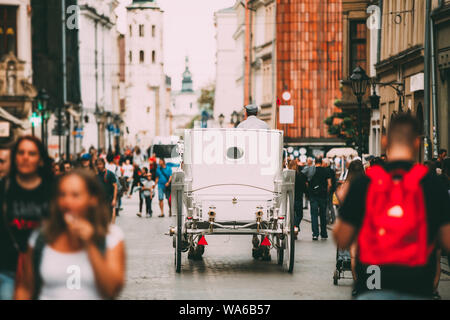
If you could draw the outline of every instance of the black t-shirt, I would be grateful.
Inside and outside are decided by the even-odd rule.
[[[20,251],[25,252],[28,246],[28,239],[31,233],[41,225],[41,221],[48,216],[51,191],[51,182],[43,181],[40,186],[32,190],[26,190],[18,185],[15,179],[10,179],[8,188],[5,193],[5,184],[3,180],[0,186],[0,206],[1,210],[0,229],[0,270],[15,272],[17,265],[18,252],[16,248],[16,243]],[[6,214],[3,212],[6,207]],[[6,206],[3,204],[6,200]]]
[[[304,193],[306,192],[307,184],[307,179],[306,175],[301,172],[302,171],[297,170],[296,172],[295,185],[295,200],[301,201]]]
[[[422,267],[386,266],[381,266],[381,288],[395,290],[401,292],[426,296],[431,295],[433,288],[433,284],[436,268],[436,257],[434,252],[430,257],[426,266]],[[427,220],[429,244],[435,243],[437,238],[440,227],[450,223],[450,203],[449,196],[440,179],[433,173],[429,173],[422,179],[421,183],[424,193]],[[363,176],[356,179],[351,185],[347,196],[340,211],[340,218],[355,227],[358,233],[362,225],[365,212],[365,201],[370,181],[367,176]],[[357,288],[361,291],[367,290],[366,282],[368,278],[372,273],[367,273],[367,265],[362,265],[357,258]],[[389,171],[401,169],[408,171],[412,168],[413,162],[397,161],[384,164],[385,171]]]
[[[105,172],[99,173],[98,172],[97,178],[104,188],[105,193],[107,197],[110,201],[112,201],[114,197],[114,186],[117,182],[116,180],[116,176],[111,171],[107,170],[103,171]]]
[[[331,179],[330,172],[327,168],[321,167],[316,167],[315,173],[311,179],[309,183],[309,193],[311,197],[322,198],[327,198],[327,195],[328,179]]]

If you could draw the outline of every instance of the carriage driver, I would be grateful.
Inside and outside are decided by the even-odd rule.
[[[258,106],[253,104],[245,106],[246,120],[240,123],[236,128],[243,129],[265,129],[269,130],[270,129],[266,122],[261,120],[256,117],[258,113]],[[263,260],[269,260],[271,259],[270,255],[270,251],[268,247],[264,246],[260,246],[260,242],[257,236],[258,235],[254,235],[252,240],[253,246],[252,254],[255,259],[261,258]],[[263,241],[263,235],[260,240]]]
[[[258,106],[253,104],[245,106],[246,120],[240,123],[237,127],[237,128],[248,129],[270,129],[266,122],[265,122],[261,120],[256,117],[258,113]]]

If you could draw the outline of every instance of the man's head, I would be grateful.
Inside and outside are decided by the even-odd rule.
[[[312,166],[313,162],[313,159],[310,157],[308,157],[307,160],[307,164],[308,166]]]
[[[315,165],[318,166],[322,166],[323,160],[324,159],[320,156],[319,156],[317,157],[316,157],[315,161]]]
[[[10,148],[4,147],[0,147],[0,179],[2,179],[3,178],[9,174],[11,157],[11,153]]]
[[[438,154],[438,158],[442,160],[443,158],[444,160],[447,156],[447,150],[445,149],[440,149]]]
[[[96,166],[98,170],[98,172],[102,173],[103,171],[104,173],[105,167],[105,160],[102,158],[98,158],[96,161]]]
[[[111,153],[109,153],[106,158],[107,162],[111,164],[112,162],[113,164],[114,159],[114,155]]]
[[[256,116],[258,113],[258,106],[253,104],[245,106],[245,110],[247,117],[252,116]]]
[[[165,167],[166,166],[165,162],[166,161],[162,158],[159,159],[159,164],[161,167]]]
[[[417,153],[420,147],[420,127],[416,118],[409,113],[399,113],[392,118],[389,125],[387,136],[382,138],[382,144],[386,151],[387,157],[390,161],[401,160],[414,160]]]
[[[68,172],[72,171],[72,163],[70,161],[66,160],[67,161],[63,161],[62,166],[63,171],[64,173],[68,173]]]
[[[91,155],[89,154],[83,154],[81,157],[80,161],[81,163],[81,167],[84,168],[88,168],[90,167]]]

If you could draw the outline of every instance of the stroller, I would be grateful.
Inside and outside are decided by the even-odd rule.
[[[349,250],[342,250],[338,248],[337,247],[336,256],[336,270],[334,271],[333,278],[333,283],[334,285],[338,285],[338,280],[341,279],[353,279],[353,277],[345,277],[345,271],[350,271],[351,273],[351,258]]]

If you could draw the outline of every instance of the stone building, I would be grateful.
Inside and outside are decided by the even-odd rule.
[[[12,141],[19,135],[25,133],[31,133],[31,126],[28,119],[31,114],[33,106],[33,100],[36,95],[36,90],[32,85],[32,63],[31,40],[31,21],[30,0],[0,0],[0,143],[7,143]]]

